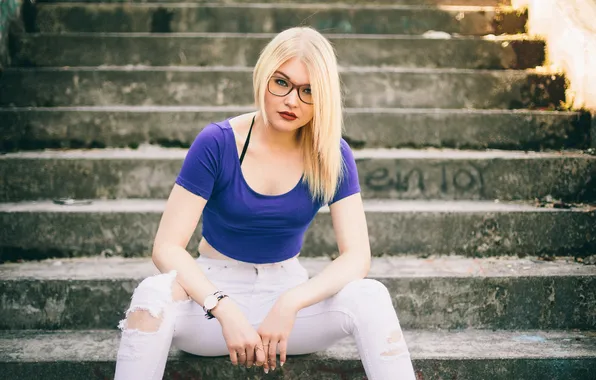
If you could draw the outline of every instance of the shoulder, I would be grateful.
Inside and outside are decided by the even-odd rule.
[[[223,150],[225,146],[226,136],[226,129],[229,129],[229,125],[225,120],[220,122],[212,122],[203,127],[198,133],[195,138],[191,146],[191,149],[200,149],[200,147],[208,148],[212,149]]]
[[[342,137],[340,140],[340,147],[342,151],[347,150],[351,150],[351,149],[347,141]]]
[[[225,126],[229,131],[235,140],[241,141],[245,141],[247,135],[249,130],[252,123],[253,117],[255,116],[255,112],[248,112],[250,113],[241,114],[230,118],[223,122]]]
[[[226,119],[225,121],[212,122],[206,125],[199,133],[201,136],[219,140],[223,139],[225,134],[225,129],[230,129],[229,124]]]
[[[352,148],[350,146],[346,140],[342,137],[340,140],[340,149],[342,157],[344,161],[354,161],[354,156]]]

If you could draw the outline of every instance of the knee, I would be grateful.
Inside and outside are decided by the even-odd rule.
[[[355,317],[353,322],[360,327],[372,325],[377,327],[373,331],[380,332],[383,340],[382,352],[380,354],[382,360],[395,360],[409,354],[399,321],[394,309],[390,292],[384,284],[376,280],[370,279],[362,279],[348,283],[340,292],[342,299],[342,305]],[[366,327],[362,330],[372,331]]]
[[[350,282],[338,293],[338,297],[341,303],[349,308],[352,313],[359,314],[375,314],[379,308],[388,307],[393,307],[390,294],[386,286],[378,280],[370,279],[359,279]]]
[[[157,332],[163,320],[164,309],[169,305],[177,301],[183,301],[188,300],[189,296],[176,280],[176,270],[171,272],[157,275],[144,279],[137,287],[133,294],[130,306],[126,313],[126,318],[119,323],[120,330],[136,330],[146,332]]]

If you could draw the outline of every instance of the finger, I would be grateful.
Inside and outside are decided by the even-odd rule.
[[[263,349],[264,347],[263,353],[264,357],[264,361],[263,368],[267,373],[270,367],[269,364],[269,354],[268,350],[270,345],[270,342],[265,342],[267,343],[263,343]]]
[[[287,341],[288,340],[285,339],[281,340],[279,345],[280,359],[280,367],[281,365],[282,367],[286,360],[287,346]]]
[[[246,351],[247,357],[246,364],[247,368],[251,368],[254,362],[255,351],[255,347],[251,345],[247,345],[249,346],[246,346]]]
[[[244,350],[240,349],[238,352],[238,363],[241,365],[245,365],[246,363],[246,353]]]
[[[262,343],[258,343],[255,347],[255,365],[258,366],[263,366],[265,362],[266,358],[265,352]]]
[[[231,350],[230,351],[230,359],[233,365],[238,365],[238,357],[237,352],[233,349]]]
[[[277,340],[272,340],[274,341],[270,341],[268,360],[271,370],[275,370],[276,366],[276,358]]]

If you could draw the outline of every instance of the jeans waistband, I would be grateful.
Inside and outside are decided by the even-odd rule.
[[[278,268],[286,264],[294,262],[298,262],[298,253],[297,255],[288,259],[282,261],[271,263],[254,263],[246,262],[230,258],[228,259],[215,259],[204,256],[199,255],[198,260],[212,264],[224,265],[233,267],[240,266],[263,269],[268,268]]]

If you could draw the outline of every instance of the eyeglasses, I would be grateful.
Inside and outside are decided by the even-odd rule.
[[[313,104],[313,100],[312,95],[311,88],[309,84],[303,85],[298,86],[287,79],[283,77],[274,75],[271,78],[268,83],[268,91],[273,95],[281,97],[287,96],[294,88],[297,88],[297,93],[300,100],[305,103],[311,105]]]

